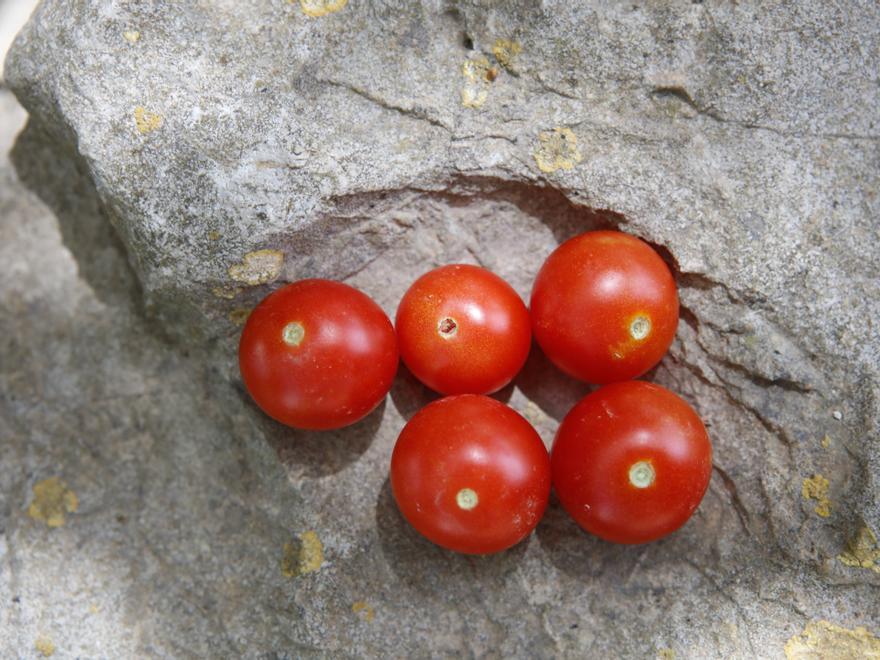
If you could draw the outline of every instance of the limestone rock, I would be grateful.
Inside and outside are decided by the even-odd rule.
[[[9,474],[5,541],[16,557],[3,576],[30,604],[0,624],[3,639],[14,639],[14,616],[32,625],[40,608],[55,613],[66,591],[41,592],[39,583],[65,565],[76,593],[110,594],[125,607],[94,637],[80,642],[70,616],[51,639],[58,648],[98,656],[116,633],[131,654],[295,657],[307,654],[520,656],[649,655],[672,650],[676,657],[776,655],[811,620],[878,630],[880,573],[838,558],[880,529],[878,339],[880,139],[880,9],[868,2],[835,7],[817,0],[758,8],[749,3],[640,4],[314,1],[151,3],[63,0],[42,3],[10,51],[3,75],[32,118],[12,154],[18,177],[48,204],[38,212],[6,167],[2,301],[17,314],[4,332],[1,410],[8,427]],[[391,448],[403,422],[431,397],[404,371],[385,406],[355,428],[322,435],[289,431],[264,418],[246,399],[233,361],[237,335],[249,307],[282,282],[314,276],[348,280],[374,297],[391,314],[411,279],[435,264],[464,261],[483,264],[508,279],[525,298],[542,259],[561,240],[587,229],[613,226],[653,242],[677,273],[683,318],[669,357],[649,376],[687,397],[706,420],[715,446],[713,485],[693,521],[671,538],[643,547],[616,547],[585,536],[554,504],[532,539],[502,556],[474,559],[450,555],[419,539],[398,516],[385,479]],[[586,388],[561,376],[537,353],[504,398],[530,418],[548,443],[560,419]],[[29,486],[48,477],[64,478],[80,505],[52,532],[25,524]],[[105,581],[88,581],[103,556]],[[56,416],[61,409],[80,411],[64,426]],[[24,448],[56,438],[41,455]],[[31,639],[11,644],[22,653],[34,647]]]

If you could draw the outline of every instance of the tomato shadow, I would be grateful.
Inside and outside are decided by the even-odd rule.
[[[651,566],[663,561],[664,557],[670,554],[671,549],[665,539],[642,545],[629,545],[610,543],[588,533],[579,527],[563,508],[553,492],[546,512],[536,529],[536,537],[545,556],[557,569],[571,577],[584,582],[600,581],[620,591],[627,591],[633,583],[640,566],[644,565]]]
[[[402,361],[390,392],[392,402],[397,411],[406,421],[410,420],[415,413],[430,403],[444,396],[425,385],[415,377]],[[507,403],[513,392],[514,382],[489,396],[503,403]]]
[[[520,563],[531,539],[531,535],[512,548],[496,554],[481,556],[456,553],[442,548],[432,543],[419,534],[405,519],[399,511],[391,491],[390,479],[386,478],[378,495],[375,512],[377,532],[383,556],[387,564],[403,585],[424,596],[434,596],[446,599],[450,593],[460,593],[464,590],[480,591],[488,585],[496,585]]]
[[[425,385],[415,377],[401,360],[390,394],[391,400],[398,413],[407,421],[419,410],[433,401],[438,399],[442,396]]]
[[[513,383],[523,394],[543,411],[560,422],[571,408],[585,396],[597,388],[570,377],[553,364],[537,343],[533,342],[532,348],[525,364]]]
[[[297,429],[286,426],[272,419],[262,412],[241,387],[241,396],[263,435],[276,453],[280,462],[289,470],[293,469],[307,477],[321,477],[338,473],[359,458],[370,446],[379,428],[384,415],[387,397],[367,416],[353,425],[336,430],[314,431]]]
[[[508,404],[515,387],[515,381],[510,381],[512,382],[499,390],[488,395],[492,398],[504,404]]]

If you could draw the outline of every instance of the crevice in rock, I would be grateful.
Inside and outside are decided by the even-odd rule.
[[[815,391],[810,385],[799,382],[791,378],[785,377],[768,378],[757,373],[738,363],[733,361],[726,357],[710,353],[707,353],[708,357],[721,366],[740,374],[758,386],[766,388],[773,387],[778,387],[787,391],[805,394]]]
[[[343,89],[385,109],[390,110],[413,119],[424,121],[430,124],[444,129],[450,133],[454,128],[435,116],[426,109],[417,106],[407,107],[396,104],[371,91],[346,82],[325,78],[317,78],[317,82]]]
[[[791,453],[794,442],[787,430],[775,423],[754,407],[735,395],[731,390],[740,390],[739,386],[726,380],[716,372],[712,372],[718,380],[717,382],[706,376],[697,363],[672,357],[673,361],[686,369],[705,384],[722,392],[732,405],[747,412],[763,426],[765,430],[780,441],[789,450],[789,458],[792,459]]]
[[[680,302],[679,308],[681,317],[695,332],[699,330],[700,325],[700,321],[698,317],[691,309]]]
[[[753,536],[750,524],[750,516],[739,495],[736,484],[727,472],[717,464],[713,463],[713,468],[720,477],[731,502],[744,529],[749,536]]]
[[[710,575],[706,569],[690,559],[683,560],[694,569],[720,596],[729,602],[733,606],[744,626],[744,635],[749,648],[751,657],[756,657],[755,650],[749,631],[751,626],[751,622],[743,607],[715,578]]]
[[[653,98],[662,99],[674,99],[689,107],[699,115],[707,117],[719,123],[735,126],[747,130],[767,131],[784,138],[840,140],[865,141],[873,142],[880,140],[878,135],[841,132],[824,132],[814,133],[803,131],[792,131],[760,124],[753,121],[724,117],[714,108],[700,105],[683,86],[671,85],[654,87],[649,93]]]
[[[682,86],[672,86],[659,86],[652,89],[650,93],[653,97],[662,99],[667,98],[673,98],[693,109],[697,113],[708,117],[719,122],[725,121],[714,109],[702,107],[696,102],[687,90]]]

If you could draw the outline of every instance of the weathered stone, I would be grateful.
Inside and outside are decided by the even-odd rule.
[[[757,9],[749,3],[590,7],[582,3],[134,2],[44,2],[16,42],[3,75],[32,118],[12,153],[19,183],[5,159],[0,166],[0,310],[0,408],[3,559],[0,596],[17,599],[0,617],[0,644],[23,656],[48,640],[59,655],[257,656],[354,655],[608,656],[751,657],[843,641],[870,646],[880,624],[873,540],[880,531],[878,325],[880,150],[878,146],[880,11],[875,4],[806,2]],[[420,539],[398,516],[386,478],[390,450],[402,425],[431,395],[403,370],[387,403],[356,427],[326,434],[291,432],[263,417],[243,393],[233,357],[245,310],[282,282],[315,275],[344,279],[373,296],[390,314],[412,279],[436,263],[479,262],[504,276],[525,297],[541,261],[558,242],[587,228],[617,226],[654,243],[677,273],[684,319],[670,354],[650,376],[691,400],[708,424],[715,448],[713,485],[693,520],[673,537],[642,547],[614,547],[582,534],[555,503],[531,540],[499,556],[477,559],[451,555]],[[524,413],[549,443],[561,417],[588,388],[563,377],[537,352],[502,398]],[[79,501],[53,529],[27,515],[33,485],[56,476]]]

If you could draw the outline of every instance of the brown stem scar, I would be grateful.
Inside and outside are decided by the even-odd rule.
[[[456,320],[451,317],[443,317],[438,323],[437,329],[440,336],[445,339],[449,339],[457,334],[458,326]]]

